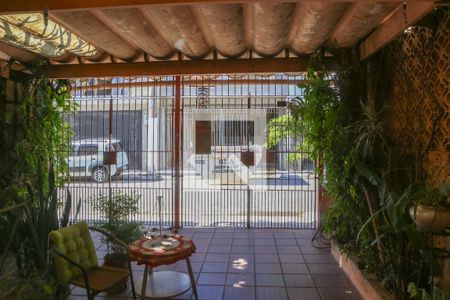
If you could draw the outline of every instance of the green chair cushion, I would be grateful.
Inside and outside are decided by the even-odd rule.
[[[53,245],[61,252],[80,265],[86,270],[88,270],[98,265],[98,261],[95,249],[89,230],[87,223],[81,221],[80,223],[63,228],[50,232],[49,237]],[[54,254],[54,266],[57,279],[62,283],[67,283],[74,277],[82,273],[77,267],[76,267],[60,256]]]

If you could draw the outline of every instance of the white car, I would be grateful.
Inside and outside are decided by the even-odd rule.
[[[119,139],[97,138],[93,139],[85,139],[72,142],[73,152],[68,159],[69,172],[71,177],[90,177],[95,182],[100,183],[108,181],[110,177],[119,177],[124,170],[128,168],[128,158]],[[104,161],[104,152],[116,152],[116,164],[107,165]]]

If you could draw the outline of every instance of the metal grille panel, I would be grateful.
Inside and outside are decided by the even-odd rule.
[[[306,159],[295,162],[288,160],[289,155],[296,153],[298,141],[291,138],[285,139],[274,149],[268,153],[265,148],[267,124],[272,118],[289,114],[288,103],[293,98],[302,94],[302,90],[295,85],[303,79],[303,75],[264,75],[167,77],[80,79],[73,82],[72,92],[74,101],[78,103],[78,109],[65,117],[75,134],[68,142],[68,150],[71,161],[71,177],[65,188],[60,190],[60,197],[70,189],[75,207],[81,202],[78,218],[95,222],[102,218],[91,206],[92,199],[103,193],[118,191],[139,194],[139,213],[133,219],[152,224],[158,223],[156,196],[163,196],[163,221],[165,225],[206,226],[312,228],[317,227],[318,209],[317,181],[314,171],[314,163]],[[111,138],[121,143],[128,161],[126,168],[118,173],[119,162],[112,166],[101,166],[101,152]],[[210,137],[197,143],[212,141],[207,154],[196,154],[197,121],[209,122]],[[114,176],[104,182],[93,182],[94,161]],[[77,151],[84,144],[101,144],[100,140],[105,142],[99,146],[99,155],[88,156],[85,152]]]

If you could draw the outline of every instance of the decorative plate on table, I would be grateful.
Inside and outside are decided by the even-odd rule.
[[[146,241],[142,244],[142,247],[147,249],[150,250],[168,250],[176,248],[180,245],[180,243],[177,239],[169,237],[168,238],[158,239],[160,238],[150,239]]]

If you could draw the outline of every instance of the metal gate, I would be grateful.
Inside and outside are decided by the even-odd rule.
[[[292,138],[283,139],[275,148],[267,149],[266,140],[269,121],[289,114],[289,102],[303,91],[296,85],[303,79],[302,75],[275,74],[271,75],[223,75],[211,76],[123,78],[80,80],[74,81],[72,94],[79,107],[66,118],[75,132],[70,143],[78,145],[77,149],[71,146],[71,160],[86,161],[86,153],[81,151],[80,144],[98,143],[103,139],[107,145],[110,137],[121,143],[128,160],[127,168],[106,182],[92,182],[92,169],[86,168],[85,176],[72,176],[67,186],[72,194],[75,205],[81,202],[79,218],[95,222],[101,218],[91,205],[92,199],[110,191],[136,195],[139,199],[139,214],[132,218],[147,223],[158,223],[156,196],[163,196],[163,212],[162,217],[164,225],[189,226],[275,227],[294,228],[315,228],[318,221],[318,205],[317,180],[314,170],[314,163],[309,160],[307,153],[298,153],[298,141]],[[288,158],[296,154],[301,154],[301,160],[293,161]],[[112,175],[115,167],[108,166]]]

